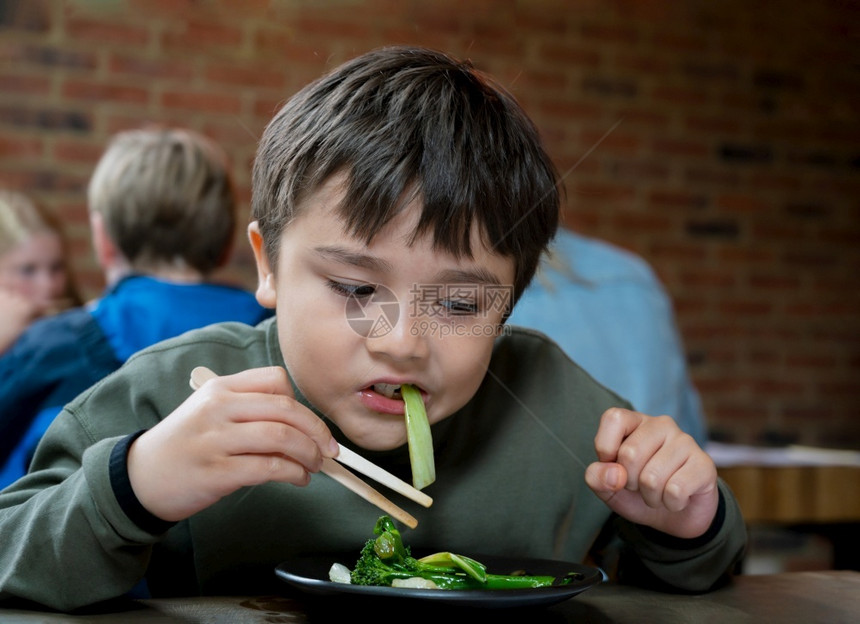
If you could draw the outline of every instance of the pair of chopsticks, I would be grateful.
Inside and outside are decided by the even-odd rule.
[[[413,529],[417,526],[417,520],[410,514],[396,505],[342,465],[348,466],[416,502],[425,507],[431,507],[432,498],[392,474],[340,444],[337,458],[324,458],[321,471],[402,523]],[[218,376],[208,368],[200,366],[193,369],[191,373],[190,382],[192,389],[196,390],[207,381]]]

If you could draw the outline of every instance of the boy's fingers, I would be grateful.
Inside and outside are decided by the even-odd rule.
[[[652,454],[640,471],[637,478],[637,488],[645,501],[651,508],[656,508],[665,504],[667,496],[671,499],[682,496],[683,492],[678,491],[677,484],[685,482],[683,478],[679,478],[679,472],[690,459],[690,451],[683,445],[676,444],[672,445],[666,444]],[[669,488],[672,483],[676,484]]]
[[[586,469],[585,479],[587,484],[601,499],[605,501],[611,498],[619,491],[625,488],[627,480],[627,471],[622,465],[611,462],[594,462]]]
[[[275,454],[267,455],[252,455],[236,456],[230,464],[230,476],[236,480],[236,487],[261,484],[271,481],[287,482],[297,486],[306,486],[310,481],[311,475],[303,466],[287,457]]]
[[[594,443],[599,460],[605,462],[615,461],[622,443],[641,423],[645,415],[621,408],[610,408],[602,415]]]
[[[249,392],[284,395],[295,398],[285,370],[280,367],[272,366],[245,370],[234,374],[215,377],[207,381],[234,392],[247,393]]]
[[[240,423],[225,449],[228,454],[233,456],[248,455],[276,455],[286,457],[300,465],[309,472],[318,472],[322,466],[322,454],[316,441],[305,435],[300,434],[293,428],[282,423],[258,422]]]
[[[239,423],[266,421],[280,423],[298,430],[315,441],[323,456],[333,457],[338,454],[339,448],[326,424],[308,408],[295,401],[291,386],[284,369],[277,367],[266,367],[210,379],[201,390],[201,400],[210,400],[214,402],[213,408],[226,411],[230,420]],[[314,463],[308,468],[318,469]]]

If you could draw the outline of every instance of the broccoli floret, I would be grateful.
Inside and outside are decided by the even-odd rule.
[[[399,532],[391,519],[387,516],[383,516],[378,519],[373,532],[378,537],[369,539],[362,549],[358,560],[351,574],[351,583],[362,585],[390,585],[395,578],[411,578],[417,575],[418,568],[416,560],[412,558],[408,548],[404,546]]]
[[[552,585],[556,579],[550,576],[508,575],[488,574],[484,565],[468,557],[447,552],[438,553],[419,559],[412,557],[410,549],[403,544],[400,534],[390,517],[384,516],[379,518],[374,528],[375,537],[366,542],[351,574],[351,583],[359,585],[377,585],[390,586],[395,579],[421,578],[432,581],[441,589],[517,589]]]

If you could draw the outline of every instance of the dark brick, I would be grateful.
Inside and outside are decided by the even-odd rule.
[[[94,54],[88,53],[82,53],[69,50],[58,49],[50,46],[26,46],[22,48],[20,56],[22,60],[38,64],[49,67],[59,67],[81,69],[91,69],[96,67],[96,58]]]
[[[820,203],[804,202],[793,202],[786,205],[784,209],[786,213],[791,216],[805,218],[825,218],[830,216],[831,211],[829,207]]]
[[[635,97],[639,91],[638,85],[631,81],[627,80],[602,77],[588,77],[583,80],[582,85],[583,91],[603,96],[616,97]]]
[[[0,29],[8,28],[31,31],[47,31],[50,26],[47,3],[42,0],[0,0]]]
[[[832,153],[819,151],[803,152],[796,152],[790,152],[787,158],[789,163],[794,164],[809,165],[830,168],[839,166],[840,160],[837,156]]]
[[[22,127],[32,127],[47,130],[69,130],[79,132],[89,132],[92,128],[92,120],[90,115],[74,111],[60,111],[45,109],[31,109],[20,107],[0,107],[0,124],[5,124]]]
[[[30,192],[33,189],[38,189],[42,192],[83,193],[86,188],[87,180],[65,175],[53,170],[42,169],[40,170],[16,171],[0,170],[0,185],[8,188]]]
[[[757,87],[780,90],[802,90],[805,86],[803,78],[798,74],[776,70],[756,70],[753,75],[753,84]]]
[[[692,236],[706,238],[734,239],[738,238],[741,229],[735,220],[718,219],[712,220],[692,220],[687,222],[685,228],[686,232]]]
[[[779,447],[783,447],[790,444],[794,444],[798,442],[797,434],[783,430],[765,429],[760,432],[757,437],[757,442],[764,446]]]
[[[763,146],[732,144],[725,143],[719,146],[719,155],[722,160],[730,162],[747,163],[770,163],[773,159],[773,154],[771,148],[767,146]]]
[[[691,77],[698,79],[730,82],[734,82],[738,79],[739,73],[738,69],[733,63],[719,63],[697,62],[691,61],[685,63],[683,66],[684,73]]]

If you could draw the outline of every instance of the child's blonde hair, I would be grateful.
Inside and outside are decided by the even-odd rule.
[[[60,238],[66,256],[66,242],[62,228],[58,220],[41,205],[22,193],[0,189],[0,257],[10,252],[33,236],[44,233],[52,233]],[[66,291],[63,295],[63,306],[81,305],[81,298],[70,270],[66,265]]]
[[[0,255],[7,253],[36,234],[46,232],[61,234],[59,226],[55,219],[30,198],[20,193],[0,189]]]
[[[148,271],[168,266],[184,265],[207,275],[226,260],[236,228],[236,195],[226,156],[213,142],[201,135],[184,129],[148,128],[121,132],[114,137],[97,165],[89,184],[88,193],[89,210],[102,215],[108,235],[135,271]]]

